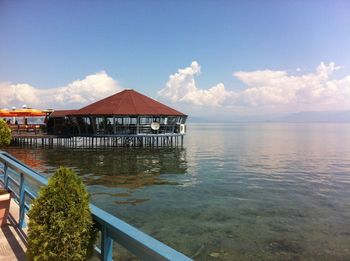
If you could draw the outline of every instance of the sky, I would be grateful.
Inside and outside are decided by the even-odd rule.
[[[350,1],[300,1],[204,1],[81,1],[14,1],[0,0],[0,108],[20,107],[24,104],[30,107],[63,109],[80,108],[92,102],[127,88],[136,90],[192,116],[218,118],[267,117],[301,111],[350,110]]]

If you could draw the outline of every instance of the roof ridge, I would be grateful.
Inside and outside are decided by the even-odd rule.
[[[134,98],[131,91],[130,93],[129,91],[129,97],[130,95],[134,108],[135,112],[138,113],[138,112]]]
[[[116,108],[120,108],[121,107],[122,99],[119,99],[118,104],[116,104]],[[121,91],[123,92],[127,91],[125,90]],[[116,95],[119,93],[115,94]],[[121,93],[122,92],[120,92],[120,93]]]

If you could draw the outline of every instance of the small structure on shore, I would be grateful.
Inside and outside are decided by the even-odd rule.
[[[24,136],[19,135],[14,138],[14,143],[20,143],[40,144],[52,146],[54,144],[73,147],[96,147],[100,146],[107,147],[132,146],[175,146],[183,144],[183,138],[186,132],[185,123],[188,116],[180,112],[133,90],[125,90],[77,110],[57,110],[52,112],[47,119],[47,134],[42,135],[40,138],[26,135]]]
[[[49,116],[48,123],[48,134],[61,134],[77,136],[126,135],[159,134],[185,134],[185,129],[186,115],[159,102],[152,99],[133,90],[125,90],[77,110],[71,110],[55,111]]]

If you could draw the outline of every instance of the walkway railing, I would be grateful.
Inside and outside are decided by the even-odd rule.
[[[143,260],[174,260],[179,261],[191,259],[139,230],[123,221],[90,203],[90,207],[93,218],[96,223],[98,228],[101,232],[101,248],[96,247],[97,252],[100,253],[101,260],[112,260],[113,252],[113,242],[116,242],[138,257]],[[13,192],[16,201],[19,205],[20,211],[18,226],[22,229],[26,226],[25,221],[26,212],[30,209],[30,200],[36,198],[38,188],[48,184],[47,179],[35,171],[6,152],[0,151],[0,180],[6,188]]]

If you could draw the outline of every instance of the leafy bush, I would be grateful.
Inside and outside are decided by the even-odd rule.
[[[6,123],[4,120],[0,119],[0,146],[4,146],[9,145],[12,139],[12,133],[10,128]]]
[[[39,197],[33,200],[31,209],[28,214],[29,218],[28,231],[28,244],[27,255],[30,260],[61,260],[59,261],[85,260],[92,254],[93,248],[93,243],[96,235],[89,207],[89,195],[81,179],[71,169],[60,167],[49,180],[48,185],[39,191]]]

